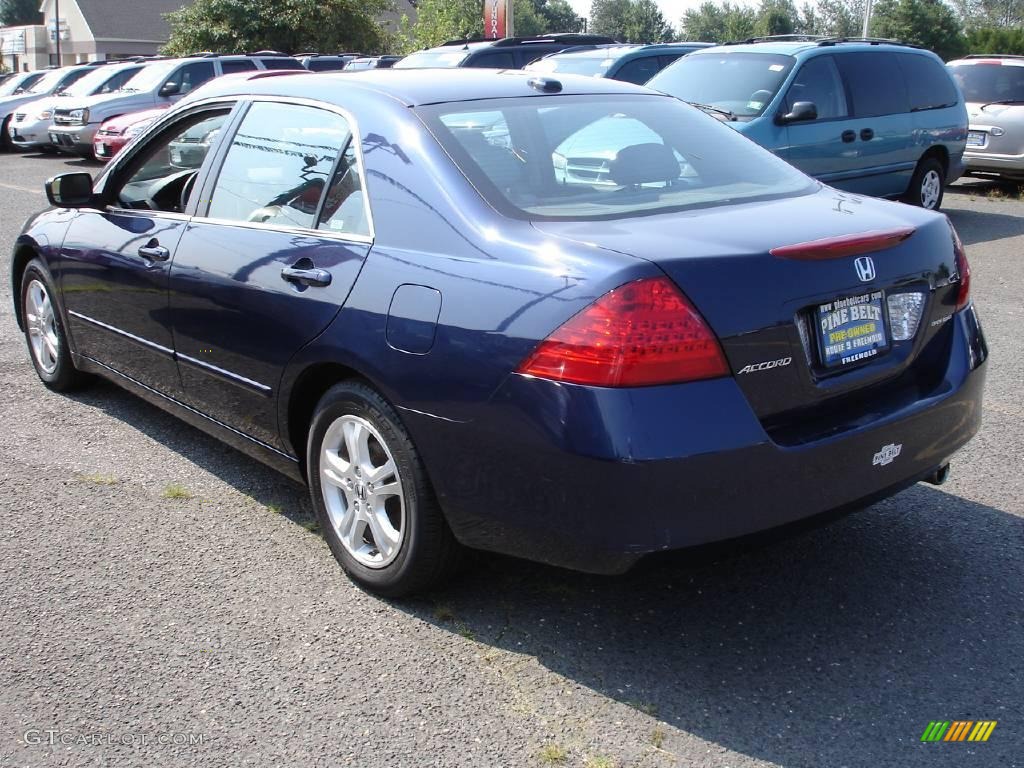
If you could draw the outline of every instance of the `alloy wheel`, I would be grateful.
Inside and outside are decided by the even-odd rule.
[[[47,375],[53,374],[58,365],[60,354],[60,339],[58,335],[54,307],[46,287],[40,280],[32,279],[27,286],[25,297],[25,320],[33,356],[38,366]]]
[[[922,178],[920,194],[922,207],[929,210],[933,210],[937,206],[941,194],[942,184],[940,176],[938,172],[934,170],[928,170]]]
[[[335,420],[326,431],[321,445],[320,476],[323,498],[332,526],[345,549],[359,563],[370,568],[383,568],[392,563],[400,551],[406,532],[406,509],[402,483],[395,460],[379,431],[368,420],[352,415],[345,415]]]

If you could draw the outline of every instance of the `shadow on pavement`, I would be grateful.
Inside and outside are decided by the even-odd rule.
[[[1024,663],[1024,520],[921,484],[830,526],[768,544],[717,549],[713,558],[686,552],[645,562],[621,578],[591,576],[483,553],[450,588],[429,597],[394,603],[397,608],[452,633],[471,634],[480,643],[536,659],[543,667],[608,698],[630,705],[669,725],[732,750],[787,767],[949,765],[1014,766],[1024,742],[1021,698]],[[263,504],[275,504],[298,525],[310,522],[306,489],[105,381],[75,397],[129,424]],[[919,738],[930,720],[993,719],[1000,723],[986,744],[921,744]]]

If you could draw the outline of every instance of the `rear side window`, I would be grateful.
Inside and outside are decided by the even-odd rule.
[[[843,118],[848,116],[847,99],[842,80],[832,56],[817,56],[807,61],[801,66],[787,92],[785,107],[786,111],[791,111],[795,102],[812,102],[816,106],[819,120]]]
[[[303,69],[302,65],[297,60],[286,58],[270,58],[266,59],[260,59],[267,70],[294,70]]]
[[[660,70],[657,57],[652,56],[634,59],[623,64],[613,78],[617,80],[638,84],[644,84]]]
[[[951,106],[959,102],[956,90],[950,76],[942,65],[929,57],[920,55],[902,54],[897,56],[906,84],[910,110],[917,111]]]
[[[276,224],[289,227],[314,228],[321,200],[337,158],[350,139],[351,131],[343,117],[325,110],[297,105],[257,102],[249,110],[232,140],[211,197],[208,217],[241,222]]]
[[[308,64],[308,69],[315,72],[326,71],[336,71],[344,69],[346,64],[344,60],[329,60],[311,59]]]
[[[837,57],[838,64],[850,92],[854,116],[859,118],[904,113],[909,111],[906,87],[902,77],[898,76],[899,71],[896,53],[880,52],[858,52],[846,53]]]
[[[471,58],[465,66],[480,68],[515,68],[515,61],[512,52],[487,52]]]
[[[221,62],[222,69],[224,74],[228,74],[256,70],[257,68],[255,63],[250,60],[230,60]]]

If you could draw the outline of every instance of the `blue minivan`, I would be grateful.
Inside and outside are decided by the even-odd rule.
[[[899,199],[929,209],[939,209],[944,187],[962,175],[968,125],[967,111],[960,93],[939,57],[929,51],[892,41],[823,38],[780,41],[756,41],[697,50],[657,74],[647,85],[700,107],[820,181],[848,192]]]

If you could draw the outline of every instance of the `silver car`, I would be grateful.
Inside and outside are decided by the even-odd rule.
[[[947,65],[964,95],[969,117],[969,131],[964,159],[968,176],[995,176],[1012,180],[1024,180],[1024,56],[996,55],[972,55]]]
[[[9,125],[16,111],[27,103],[62,92],[91,71],[96,66],[103,62],[96,62],[84,65],[71,66],[47,71],[26,90],[0,98],[0,143],[4,149],[10,148]]]
[[[111,93],[126,85],[135,74],[142,70],[144,64],[140,62],[113,64],[98,67],[60,93],[25,104],[18,108],[9,124],[9,136],[14,146],[24,150],[52,149],[49,132],[54,110],[68,99]]]

